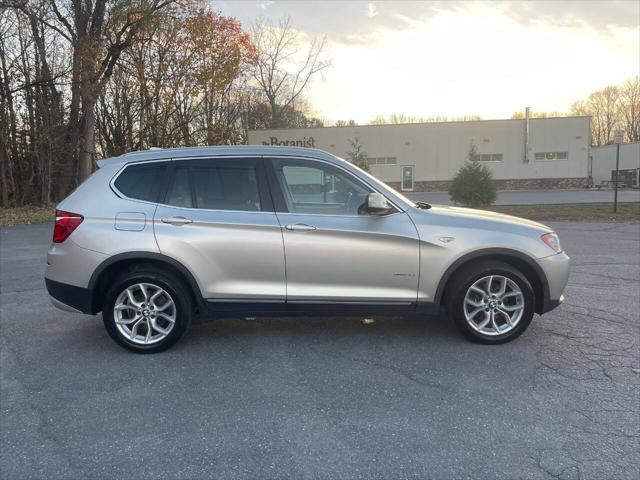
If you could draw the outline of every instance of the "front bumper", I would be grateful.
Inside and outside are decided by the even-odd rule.
[[[559,299],[555,300],[548,299],[548,298],[544,300],[543,304],[542,309],[539,314],[543,314],[548,312],[556,308],[562,304],[564,300],[564,294],[562,294]]]
[[[90,289],[71,285],[45,278],[45,284],[53,305],[62,310],[90,314],[94,314],[92,292]]]
[[[570,270],[570,257],[563,252],[561,253],[540,259],[538,259],[538,264],[543,270],[547,280],[548,292],[544,299],[541,313],[545,313],[559,306],[564,301],[564,291],[568,282]]]

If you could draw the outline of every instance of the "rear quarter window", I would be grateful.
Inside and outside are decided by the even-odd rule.
[[[140,165],[130,165],[119,175],[114,183],[116,189],[128,198],[153,202],[157,202],[161,189],[162,183],[167,166],[166,162]]]

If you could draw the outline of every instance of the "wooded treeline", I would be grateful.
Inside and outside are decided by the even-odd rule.
[[[0,0],[0,207],[50,203],[64,197],[95,168],[95,159],[146,148],[245,143],[248,129],[322,126],[322,121],[309,115],[302,95],[311,79],[328,66],[323,38],[302,38],[286,19],[244,27],[235,18],[226,17],[191,0]],[[640,141],[640,80],[637,76],[622,85],[607,87],[574,104],[568,114],[592,116],[592,143],[597,146],[612,143],[615,129],[626,130],[626,141]],[[412,117],[394,113],[387,118],[376,117],[371,124],[447,120],[440,117]],[[563,115],[556,113],[534,112],[534,116]],[[336,125],[352,125],[353,121],[337,121]],[[463,119],[480,119],[473,115]]]
[[[630,79],[621,85],[611,85],[592,93],[586,100],[576,102],[572,105],[570,113],[574,115],[591,115],[591,136],[592,145],[597,146],[608,145],[614,143],[614,135],[616,130],[625,130],[624,142],[640,142],[640,75]]]
[[[568,112],[550,111],[531,111],[532,118],[563,117],[568,116],[591,116],[591,141],[593,146],[600,146],[613,144],[615,131],[620,129],[625,131],[625,142],[640,142],[640,76],[636,76],[619,85],[611,85],[593,92],[584,100],[577,101],[572,104]],[[470,115],[459,117],[433,116],[413,116],[400,113],[393,113],[388,116],[376,116],[367,123],[374,125],[388,124],[421,123],[455,121],[468,121],[483,120],[479,115]],[[337,120],[335,126],[349,126],[357,124],[352,120]],[[518,111],[512,115],[512,119],[522,119],[525,115],[524,111]]]
[[[625,130],[624,142],[640,142],[640,76],[636,76],[619,85],[611,85],[591,93],[587,99],[574,102],[568,113],[562,112],[532,112],[532,117],[536,118],[559,117],[570,115],[581,116],[591,116],[591,145],[597,146],[611,145],[614,141],[615,130]],[[524,118],[524,112],[517,112],[511,118]]]
[[[311,78],[327,66],[323,38],[301,40],[286,18],[276,23],[256,24],[246,30],[237,20],[182,0],[0,0],[0,205],[44,204],[61,199],[92,172],[96,159],[145,148],[244,143],[248,129],[276,127],[301,127],[322,125],[320,121],[307,115],[302,95]]]

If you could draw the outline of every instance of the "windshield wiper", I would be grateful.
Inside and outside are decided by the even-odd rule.
[[[424,209],[427,210],[433,207],[429,204],[425,202],[419,201],[415,202],[414,201],[415,206],[420,209]]]

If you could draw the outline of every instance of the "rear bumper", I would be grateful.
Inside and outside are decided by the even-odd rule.
[[[45,284],[53,305],[60,309],[67,311],[89,314],[94,314],[92,298],[92,291],[89,289],[75,286],[59,282],[45,278]]]

